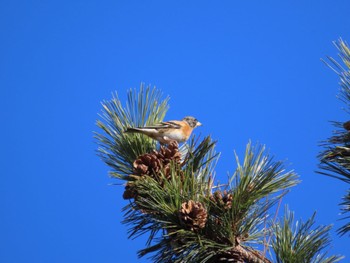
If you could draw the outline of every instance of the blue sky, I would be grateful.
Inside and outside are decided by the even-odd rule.
[[[107,176],[108,169],[95,154],[96,147],[92,132],[97,130],[95,122],[101,109],[100,101],[111,98],[111,93],[117,91],[124,102],[127,88],[138,88],[141,82],[155,86],[171,97],[167,119],[178,119],[190,114],[196,117],[205,125],[197,130],[196,134],[209,135],[218,140],[217,149],[222,154],[217,167],[217,177],[225,182],[227,174],[234,171],[234,149],[241,157],[248,140],[265,144],[277,160],[283,160],[300,175],[302,182],[284,200],[296,214],[296,218],[307,219],[316,209],[318,225],[334,223],[336,227],[340,226],[338,204],[347,186],[333,179],[316,174],[317,166],[318,142],[328,137],[333,129],[328,120],[346,121],[350,118],[342,110],[343,104],[335,98],[339,90],[338,77],[319,60],[327,55],[335,57],[337,53],[332,42],[340,37],[350,42],[349,1],[131,1],[2,1],[0,3],[0,78],[1,98],[0,108],[2,145],[0,196],[1,211],[0,222],[0,261],[6,263],[37,262],[136,262],[136,250],[143,248],[145,239],[127,240],[127,227],[120,223],[122,219],[121,209],[127,202],[121,199],[123,188],[108,185],[117,182]],[[333,233],[333,253],[340,253],[350,258],[348,237],[340,238]],[[144,258],[138,262],[149,262]]]

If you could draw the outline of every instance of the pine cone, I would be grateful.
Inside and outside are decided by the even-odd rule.
[[[350,130],[350,121],[348,121],[344,123],[343,124],[344,129],[348,130],[349,132]]]
[[[232,201],[233,197],[231,193],[229,193],[225,190],[222,192],[219,190],[215,192],[214,193],[210,198],[217,206],[226,210],[229,210],[232,206]]]
[[[148,153],[137,157],[139,158],[135,160],[133,164],[134,170],[134,174],[137,175],[142,176],[146,175],[151,176],[158,173],[162,167],[162,163],[160,159],[158,158],[156,154],[152,153]]]
[[[178,164],[180,164],[181,160],[181,154],[179,151],[178,147],[178,143],[176,141],[169,143],[167,147],[163,146],[162,145],[159,152],[155,152],[157,153],[157,157],[163,161],[161,162],[165,165],[169,164],[172,161]]]
[[[172,163],[181,164],[181,154],[178,149],[178,142],[173,142],[166,146],[161,146],[160,151],[153,151],[152,153],[148,153],[140,156],[134,161],[133,166],[134,167],[133,172],[135,175],[142,176],[146,176],[144,175],[150,176],[154,178],[162,184],[163,184],[162,180],[159,175],[162,171],[166,178],[170,179],[171,173],[170,165]],[[182,171],[179,171],[180,176]]]
[[[123,199],[128,200],[126,199],[131,199],[136,198],[138,193],[137,192],[137,191],[134,185],[128,182],[125,187],[125,190],[123,194]]]
[[[185,202],[181,205],[181,209],[179,211],[179,216],[180,220],[186,227],[187,228],[193,231],[196,231],[200,229],[204,228],[207,220],[207,211],[204,206],[200,202],[196,202],[192,200],[187,201],[189,202]]]

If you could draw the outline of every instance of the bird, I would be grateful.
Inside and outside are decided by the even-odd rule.
[[[191,134],[194,128],[203,125],[197,119],[191,116],[187,116],[180,120],[175,120],[163,122],[152,126],[138,127],[134,128],[130,127],[126,128],[125,133],[140,133],[145,135],[158,141],[162,144],[168,144],[173,141],[175,141],[178,143],[187,141]]]

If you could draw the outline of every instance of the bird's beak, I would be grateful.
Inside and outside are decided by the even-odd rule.
[[[199,127],[197,126],[202,126],[202,123],[199,122],[198,121],[196,126]]]

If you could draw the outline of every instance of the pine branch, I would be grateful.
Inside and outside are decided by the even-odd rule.
[[[264,220],[268,215],[268,210],[286,193],[285,189],[292,187],[299,183],[297,176],[293,171],[285,172],[281,162],[274,162],[272,158],[264,154],[264,147],[252,147],[250,143],[246,147],[246,152],[243,164],[242,165],[236,155],[238,167],[231,180],[230,184],[233,190],[232,194],[233,196],[232,204],[233,204],[230,215],[230,221],[235,222],[233,237],[248,235],[249,239],[258,240],[264,235],[264,229],[260,227],[264,222]]]
[[[350,210],[350,190],[348,190],[346,195],[342,198],[343,202],[339,204],[342,206],[342,214],[347,214],[343,219],[349,219],[350,217],[348,214],[349,212]],[[350,222],[347,223],[339,229],[339,233],[342,235],[343,235],[350,232]]]
[[[340,180],[346,183],[350,183],[350,122],[332,122],[336,129],[331,137],[321,144],[326,149],[319,155],[320,163],[319,167],[322,170],[317,172]],[[348,113],[350,113],[350,49],[346,42],[340,40],[334,43],[338,50],[341,63],[330,57],[328,57],[329,63],[324,61],[339,77],[341,89],[339,97],[348,107],[344,110]],[[341,209],[344,215],[350,213],[350,204],[349,195],[347,194],[343,197],[343,201],[340,205],[343,207]],[[350,223],[347,223],[337,231],[339,234],[343,235],[350,232]],[[344,219],[349,218],[345,216]]]
[[[103,130],[103,133],[95,133],[95,138],[97,138],[99,147],[98,150],[99,155],[106,164],[112,168],[111,175],[118,178],[125,179],[133,170],[132,165],[135,159],[140,155],[144,153],[150,152],[156,148],[156,142],[147,137],[139,134],[132,136],[125,135],[124,131],[126,127],[134,127],[158,123],[162,121],[167,111],[169,97],[161,101],[161,92],[153,88],[152,90],[149,86],[145,88],[142,83],[139,92],[131,89],[128,93],[128,99],[125,107],[123,107],[116,92],[111,101],[102,102],[103,110],[100,115],[101,119],[97,121],[97,126]]]
[[[139,252],[140,257],[150,253],[156,253],[157,262],[175,259],[186,262],[204,262],[203,256],[207,262],[212,262],[218,258],[239,259],[243,262],[270,262],[267,258],[248,244],[253,241],[257,242],[266,231],[261,227],[269,209],[283,194],[272,195],[298,183],[296,174],[292,172],[284,172],[280,162],[275,163],[267,156],[263,156],[263,148],[255,152],[254,148],[248,145],[244,166],[239,165],[232,184],[233,188],[226,193],[226,197],[211,194],[210,176],[213,171],[208,166],[215,156],[212,150],[214,145],[207,137],[194,149],[190,147],[186,163],[181,166],[171,165],[171,177],[162,174],[160,179],[156,177],[146,177],[141,180],[135,180],[135,186],[138,193],[134,206],[129,206],[125,223],[132,224],[131,237],[150,232],[158,228],[165,229],[167,234],[163,235],[159,242]],[[203,207],[203,223],[201,223],[200,210],[191,210],[191,206],[197,204]]]
[[[211,262],[271,263],[270,259],[258,249],[256,245],[263,245],[267,235],[272,233],[265,224],[271,208],[290,188],[299,182],[296,174],[292,171],[285,171],[282,162],[276,162],[265,152],[264,147],[253,147],[248,143],[243,163],[236,156],[237,168],[224,191],[218,186],[214,186],[214,169],[219,156],[215,151],[215,143],[209,136],[202,139],[194,136],[180,147],[175,141],[158,147],[154,140],[139,134],[132,134],[125,136],[123,131],[126,126],[139,126],[151,124],[162,120],[167,108],[167,99],[159,103],[160,93],[154,89],[140,87],[140,92],[130,91],[126,108],[122,107],[118,97],[114,97],[112,101],[102,103],[104,108],[101,121],[97,121],[104,134],[95,134],[99,142],[99,153],[102,158],[112,169],[111,175],[126,182],[123,198],[129,200],[129,204],[124,207],[124,224],[128,225],[129,238],[136,238],[142,235],[148,235],[146,247],[138,252],[139,257],[150,255],[154,262]]]
[[[294,222],[294,213],[290,212],[286,206],[283,222],[274,223],[272,227],[274,234],[272,245],[276,255],[276,263],[282,263],[287,262],[292,263],[307,262],[320,263],[337,262],[344,257],[338,255],[329,257],[326,257],[326,253],[322,252],[330,243],[330,237],[329,232],[332,226],[319,226],[314,229],[315,218],[316,212],[306,222],[298,221]]]

